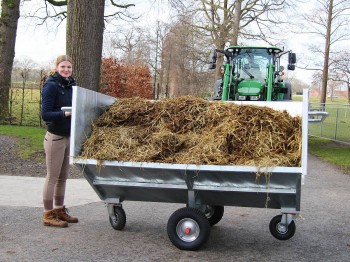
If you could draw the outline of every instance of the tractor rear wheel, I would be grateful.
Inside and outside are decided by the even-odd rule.
[[[283,100],[292,100],[292,87],[290,82],[286,82],[285,85],[286,90],[287,88],[287,92],[285,93],[284,94]]]

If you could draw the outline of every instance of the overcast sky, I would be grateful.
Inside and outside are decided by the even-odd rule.
[[[45,67],[52,66],[56,57],[62,54],[65,54],[65,35],[66,25],[64,20],[58,28],[57,24],[50,26],[36,26],[37,21],[21,17],[18,24],[15,54],[15,60],[22,60],[26,58],[31,59],[39,65]],[[140,0],[135,0],[137,7],[139,14],[143,13],[144,17],[141,20],[143,24],[148,23],[150,26],[158,20],[165,20],[169,19],[169,14],[163,10],[165,10],[164,6],[156,6],[151,9],[149,2]],[[300,62],[300,54],[304,45],[302,39],[297,37],[291,37],[288,48],[290,48],[297,53],[297,57]],[[293,73],[297,75],[302,74],[304,75],[298,79],[305,79],[308,84],[311,80],[311,72],[305,72],[305,70],[298,69]],[[21,10],[21,15],[28,13],[28,7],[32,12],[37,9],[35,2],[43,0],[27,0],[26,6],[30,3],[26,10]]]
[[[33,60],[37,63],[46,65],[48,62],[53,61],[58,56],[65,53],[65,22],[54,32],[48,32],[46,28],[41,26],[36,27],[29,25],[27,25],[25,19],[20,19],[19,21],[17,35],[15,51],[15,59],[20,59],[29,58]]]
[[[20,17],[18,24],[15,52],[15,59],[20,59],[29,58],[41,65],[46,65],[46,64],[54,61],[57,56],[65,53],[66,23],[64,20],[57,28],[57,24],[52,23],[49,25],[37,25],[38,21],[30,18]],[[168,13],[155,4],[152,7],[146,0],[135,0],[130,2],[136,3],[136,7],[131,7],[130,10],[136,15],[143,15],[140,20],[141,20],[143,24],[155,22],[157,18],[166,20]],[[38,8],[38,3],[43,0],[26,0],[24,7],[21,11],[21,16],[30,13],[34,13]]]

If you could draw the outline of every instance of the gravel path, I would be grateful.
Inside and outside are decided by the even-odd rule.
[[[38,160],[30,159],[25,159],[21,158],[18,154],[18,150],[19,144],[16,138],[11,137],[7,136],[0,136],[0,175],[24,176],[41,177],[46,177],[46,167],[44,161],[38,163]],[[82,174],[74,167],[70,167],[70,178],[83,178]],[[41,154],[44,158],[44,150],[38,154]]]

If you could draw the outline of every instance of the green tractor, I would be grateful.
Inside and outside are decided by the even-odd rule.
[[[223,53],[224,57],[223,74],[222,79],[217,81],[216,86],[217,91],[214,99],[225,101],[231,100],[238,101],[274,101],[291,100],[291,84],[282,80],[281,77],[284,73],[284,67],[280,65],[280,59],[284,54],[288,54],[288,70],[295,70],[296,54],[289,51],[285,51],[276,47],[257,47],[235,46],[228,46],[223,50],[214,49],[210,57],[210,64],[209,69],[215,69],[216,65],[217,53]]]

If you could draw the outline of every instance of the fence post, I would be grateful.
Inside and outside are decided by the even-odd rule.
[[[338,122],[338,118],[339,106],[337,106],[336,115],[335,131],[334,136],[334,140],[336,140],[337,136]]]
[[[10,125],[12,124],[13,112],[12,113],[13,105],[13,83],[11,83],[10,95],[9,106],[9,119]]]
[[[327,111],[325,110],[326,104],[324,103],[322,104],[321,102],[320,105],[319,110],[322,111]],[[323,120],[320,125],[320,136],[323,137],[323,122],[324,124]]]

